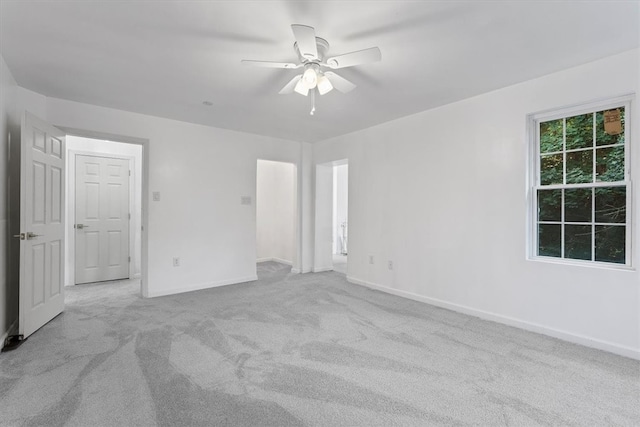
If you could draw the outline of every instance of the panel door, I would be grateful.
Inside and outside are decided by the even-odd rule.
[[[64,135],[60,130],[26,112],[22,121],[21,136],[20,205],[20,236],[20,240],[19,313],[19,334],[26,338],[64,310],[64,254],[65,236],[64,232],[65,180],[65,142]]]
[[[129,225],[130,221],[129,208],[129,160],[123,159],[82,155],[76,155],[76,191],[75,233],[76,245],[75,284],[122,279],[129,278]]]

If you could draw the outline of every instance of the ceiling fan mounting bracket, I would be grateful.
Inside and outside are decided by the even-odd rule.
[[[313,62],[322,62],[326,56],[329,50],[330,44],[324,39],[316,36],[315,41],[316,39],[317,53],[318,53],[317,58],[310,54],[306,54],[300,51],[298,47],[298,43],[296,41],[293,46],[295,52],[302,63]]]

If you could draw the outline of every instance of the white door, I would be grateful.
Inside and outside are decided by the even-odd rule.
[[[130,219],[129,208],[129,160],[123,159],[82,155],[77,155],[76,159],[75,222],[75,280],[76,284],[123,279],[129,278],[129,223]]]
[[[64,310],[64,288],[63,284],[64,268],[64,212],[65,142],[64,135],[60,130],[26,112],[22,122],[21,135],[20,209],[20,233],[19,320],[19,334],[26,338]]]

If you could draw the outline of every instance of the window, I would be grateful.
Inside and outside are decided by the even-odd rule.
[[[532,226],[533,258],[543,257],[567,260],[575,262],[630,266],[630,225],[629,130],[629,98],[609,103],[603,103],[559,112],[534,115],[531,120],[531,138],[534,142],[532,169],[536,172],[532,176]]]

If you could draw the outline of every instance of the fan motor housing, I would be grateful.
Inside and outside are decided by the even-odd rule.
[[[324,39],[316,36],[316,43],[318,55],[318,59],[311,59],[304,56],[299,52],[297,41],[294,45],[293,48],[301,63],[318,62],[322,62],[326,56],[329,50],[330,44]]]

